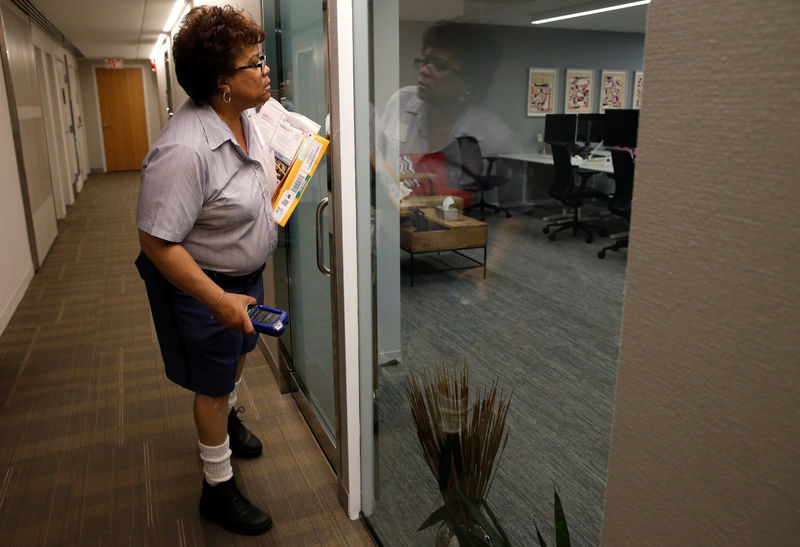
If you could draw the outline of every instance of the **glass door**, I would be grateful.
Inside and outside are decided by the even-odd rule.
[[[546,227],[562,213],[562,203],[527,199],[546,193],[554,178],[553,165],[529,170],[546,117],[526,114],[542,93],[563,113],[564,91],[535,81],[532,67],[550,67],[556,83],[567,67],[583,67],[596,76],[607,65],[641,68],[644,34],[530,28],[530,3],[504,2],[503,10],[478,6],[479,2],[429,3],[427,10],[413,0],[353,0],[354,39],[357,222],[372,228],[371,276],[359,276],[359,284],[372,282],[372,314],[360,306],[359,320],[371,319],[373,354],[360,360],[362,513],[384,545],[449,545],[450,526],[420,526],[444,515],[465,529],[479,531],[480,525],[458,494],[491,508],[512,545],[535,545],[537,526],[545,538],[554,538],[553,488],[556,484],[573,544],[597,545],[600,538],[626,266],[625,251],[599,260],[597,253],[618,224],[602,199],[584,205],[580,213],[597,219],[593,244],[564,230],[551,242]],[[599,172],[590,183],[614,192],[614,181]],[[590,112],[598,111],[599,96],[593,95]],[[463,371],[468,370],[469,390],[463,389]],[[413,386],[425,388],[415,397]]]
[[[336,470],[338,464],[336,454],[336,412],[335,405],[331,283],[329,264],[330,245],[326,206],[329,188],[329,166],[324,156],[280,238],[275,273],[278,304],[289,311],[291,322],[290,334],[280,338],[281,349],[294,385],[299,406],[308,419],[317,438]],[[280,29],[275,42],[267,41],[275,44],[272,87],[280,90],[280,100],[286,109],[299,112],[325,127],[327,108],[327,89],[323,2],[319,0],[294,0],[290,2],[264,2],[265,18]]]

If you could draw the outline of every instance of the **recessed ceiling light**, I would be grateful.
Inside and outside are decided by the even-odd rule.
[[[650,3],[650,0],[642,0],[638,1],[591,10],[538,20],[532,20],[530,24],[543,24],[568,19],[591,15],[622,9],[643,5]]]

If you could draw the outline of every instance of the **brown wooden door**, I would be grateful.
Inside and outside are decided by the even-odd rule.
[[[114,69],[96,68],[96,75],[107,171],[138,170],[148,150],[148,143],[142,75],[142,70],[138,68]]]

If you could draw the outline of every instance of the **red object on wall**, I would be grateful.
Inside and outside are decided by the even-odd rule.
[[[152,69],[153,72],[156,73],[156,65],[155,60],[151,59],[150,61]]]

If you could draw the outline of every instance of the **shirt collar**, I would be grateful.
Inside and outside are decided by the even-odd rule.
[[[230,128],[226,125],[209,104],[205,104],[196,107],[197,116],[201,124],[209,146],[213,150],[217,148],[228,140],[233,140],[233,136]]]
[[[200,106],[196,105],[196,111],[210,148],[214,151],[225,142],[229,140],[236,146],[238,146],[230,129],[209,104]],[[253,145],[258,136],[254,134],[256,130],[251,116],[255,109],[251,109],[243,112],[241,117],[243,128],[249,147]]]
[[[419,114],[423,111],[425,107],[425,103],[415,93],[411,96],[410,96],[404,108],[405,111],[410,113]]]

